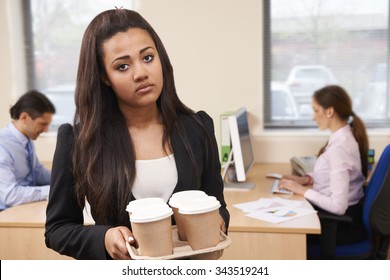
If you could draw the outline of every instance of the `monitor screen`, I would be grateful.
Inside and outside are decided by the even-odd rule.
[[[229,125],[231,141],[232,145],[233,159],[237,180],[238,182],[242,182],[246,180],[246,176],[252,166],[254,162],[254,158],[251,141],[248,121],[247,112],[246,108],[241,108],[233,115],[229,116]]]

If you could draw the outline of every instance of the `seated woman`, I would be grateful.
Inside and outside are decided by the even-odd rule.
[[[364,239],[366,234],[362,222],[362,201],[364,196],[363,185],[367,176],[368,161],[367,157],[368,149],[368,140],[365,127],[361,119],[353,112],[351,99],[343,88],[332,85],[320,89],[314,93],[312,103],[314,114],[314,119],[321,130],[330,129],[331,135],[326,145],[320,149],[313,171],[301,177],[290,175],[284,176],[278,187],[290,190],[297,194],[303,195],[319,211],[323,211],[338,215],[346,214],[352,217],[353,223],[346,225],[338,226],[336,222],[320,219],[322,231],[321,236],[308,236],[308,243],[319,242],[321,251],[321,257],[327,259],[334,258],[336,244],[345,244],[359,241]],[[304,187],[310,185],[314,186],[311,188]]]

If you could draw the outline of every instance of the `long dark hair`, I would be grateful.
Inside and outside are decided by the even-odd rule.
[[[106,223],[124,223],[120,219],[131,197],[131,188],[136,174],[135,165],[135,154],[132,140],[126,125],[125,119],[119,108],[115,93],[112,88],[104,84],[102,78],[106,75],[103,64],[103,43],[119,32],[124,32],[131,28],[137,28],[147,31],[155,43],[161,62],[163,74],[163,85],[162,92],[157,101],[157,106],[161,113],[164,129],[162,142],[163,148],[169,141],[169,137],[172,129],[176,129],[190,157],[196,173],[195,157],[192,151],[181,120],[178,114],[186,114],[195,120],[205,129],[203,125],[196,119],[193,111],[182,103],[178,97],[175,87],[173,69],[166,51],[159,37],[147,21],[136,12],[124,9],[117,9],[102,12],[94,18],[87,28],[82,41],[77,79],[76,94],[76,110],[74,122],[75,132],[75,142],[73,156],[73,171],[77,196],[80,206],[84,205],[85,197],[90,202],[93,214]]]
[[[332,107],[336,113],[340,118],[349,122],[352,129],[352,132],[358,144],[360,154],[362,171],[363,175],[367,177],[368,167],[368,152],[369,144],[366,129],[364,124],[362,120],[353,112],[352,107],[352,102],[347,92],[342,87],[335,85],[329,85],[331,86],[326,86],[320,89],[315,92],[313,97],[316,102],[322,107],[326,109]],[[323,153],[325,149],[326,145],[320,150],[319,155]]]

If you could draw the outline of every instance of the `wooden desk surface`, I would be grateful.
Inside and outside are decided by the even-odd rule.
[[[248,181],[254,182],[257,186],[251,191],[225,191],[225,197],[231,217],[229,231],[229,236],[232,242],[230,247],[225,249],[222,259],[306,259],[306,234],[311,233],[320,234],[320,224],[316,214],[310,215],[285,222],[277,224],[270,223],[247,217],[240,209],[233,207],[234,204],[256,200],[262,197],[272,197],[271,190],[273,179],[266,179],[265,174],[275,172],[285,174],[290,174],[290,164],[255,164],[248,177]],[[0,240],[7,240],[0,251],[0,259],[70,259],[69,257],[63,256],[47,248],[44,242],[44,226],[46,218],[46,209],[47,201],[42,201],[12,207],[0,212]],[[85,224],[94,223],[87,209],[84,213]],[[301,196],[278,195],[285,198],[304,200]],[[305,201],[307,208],[312,206]]]
[[[246,202],[254,201],[264,197],[270,197],[277,196],[287,199],[300,200],[304,201],[304,206],[312,209],[312,207],[302,196],[294,195],[272,194],[271,191],[272,185],[275,179],[266,178],[266,174],[271,173],[291,174],[291,168],[289,163],[258,163],[254,165],[249,173],[247,180],[256,184],[254,189],[246,191],[225,190],[224,195],[227,203],[231,218],[229,228],[229,232],[255,232],[290,233],[300,233],[319,234],[321,231],[320,223],[317,214],[312,214],[288,221],[276,224],[263,221],[248,217],[239,209],[233,206],[235,204]]]
[[[5,259],[15,260],[19,259],[26,260],[32,259],[37,260],[53,260],[57,259],[62,260],[71,258],[67,256],[61,255],[54,251],[46,247],[44,236],[45,231],[46,211],[47,201],[41,201],[32,203],[24,204],[12,207],[0,212],[0,241],[1,239],[0,259],[7,260]],[[85,224],[93,224],[95,223],[86,209],[84,212],[84,220]]]
[[[46,211],[47,201],[41,201],[25,204],[17,205],[0,212],[0,227],[13,227],[44,228],[46,219]],[[85,224],[95,224],[88,210],[84,210],[84,218]]]
[[[303,200],[305,207],[312,208],[310,204],[301,196],[294,195],[272,194],[271,189],[274,179],[270,179],[265,177],[267,173],[274,173],[289,174],[291,171],[289,163],[269,163],[265,164],[259,163],[254,165],[249,175],[247,180],[256,184],[254,189],[246,191],[225,190],[225,197],[231,217],[229,229],[230,232],[274,232],[303,233],[320,234],[320,223],[317,214],[309,215],[278,224],[270,223],[245,216],[241,210],[233,206],[235,204],[252,201],[265,197],[270,197],[277,196],[288,199],[299,200]],[[7,227],[11,226],[28,227],[44,227],[44,223],[46,219],[46,209],[47,201],[37,202],[15,206],[0,212],[0,226]],[[90,211],[84,211],[84,218],[86,223],[92,224],[93,220],[90,215]]]

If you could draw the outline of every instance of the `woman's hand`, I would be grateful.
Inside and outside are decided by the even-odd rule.
[[[308,189],[297,182],[293,180],[289,179],[281,179],[279,183],[279,188],[289,190],[295,193],[303,196],[307,190]]]
[[[108,229],[105,235],[105,246],[106,250],[111,257],[116,260],[131,259],[126,246],[126,242],[133,244],[136,242],[130,229],[124,226],[120,226]]]

